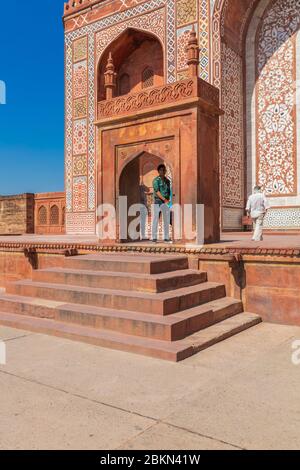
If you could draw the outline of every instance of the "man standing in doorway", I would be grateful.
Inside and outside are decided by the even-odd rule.
[[[249,197],[246,209],[248,216],[252,216],[254,232],[252,240],[255,241],[263,241],[263,225],[264,219],[268,209],[270,208],[270,205],[265,195],[264,195],[260,186],[256,186],[254,189],[254,193]]]
[[[165,165],[161,164],[158,168],[159,176],[156,177],[153,182],[154,199],[153,210],[153,219],[152,236],[152,240],[155,244],[157,241],[157,236],[160,213],[163,217],[164,229],[164,241],[167,243],[171,243],[169,234],[170,228],[170,210],[171,188],[171,184],[170,180],[166,176],[167,170]]]

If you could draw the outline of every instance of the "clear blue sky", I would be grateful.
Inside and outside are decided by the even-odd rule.
[[[5,81],[7,89],[7,105],[0,105],[0,195],[28,192],[60,191],[64,189],[64,45],[62,19],[64,0],[10,0],[1,2],[0,55],[0,80]]]

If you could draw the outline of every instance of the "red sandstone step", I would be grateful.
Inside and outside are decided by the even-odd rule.
[[[54,300],[46,299],[32,297],[22,296],[5,293],[0,296],[0,311],[3,311],[17,314],[26,316],[30,316],[42,318],[55,319],[56,317],[56,308],[66,304],[62,302],[52,301]]]
[[[220,284],[208,282],[198,285],[163,293],[145,293],[139,292],[108,289],[99,289],[64,285],[60,284],[35,282],[30,280],[22,280],[10,284],[7,288],[7,293],[54,300],[69,303],[74,303],[106,308],[121,310],[127,310],[158,315],[168,315],[212,301],[226,296],[225,286]]]
[[[243,312],[243,303],[240,301],[233,298],[228,297],[224,297],[210,302],[208,302],[203,305],[188,309],[177,313],[172,315],[172,319],[174,317],[184,319],[188,318],[189,323],[193,323],[194,318],[197,318],[197,323],[193,325],[189,325],[189,330],[195,332],[196,332],[211,326],[214,324],[241,313]]]
[[[192,347],[195,354],[229,338],[245,330],[262,322],[261,316],[248,312],[244,312],[227,319],[221,322],[215,324],[210,327],[195,333],[184,340],[187,346],[189,345]]]
[[[78,256],[74,257],[66,258],[65,263],[65,268],[78,269],[84,269],[96,271],[102,271],[134,273],[155,274],[163,273],[180,270],[188,269],[188,258],[185,256],[172,255],[164,256],[166,255],[128,254],[123,253],[121,254],[103,254],[99,255],[95,254]]]
[[[112,330],[126,334],[170,341],[179,340],[199,330],[237,314],[242,312],[243,308],[241,302],[230,298],[226,298],[211,302],[199,307],[165,317],[160,316],[127,311],[117,311],[101,308],[55,302],[50,300],[36,299],[29,297],[15,296],[7,294],[0,297],[0,311],[8,312],[35,317],[53,319],[64,322],[71,323],[102,329]]]
[[[223,321],[218,324],[208,328],[185,339],[179,341],[171,342],[138,337],[118,333],[106,330],[102,330],[71,324],[60,322],[54,320],[37,318],[9,313],[4,313],[0,312],[0,324],[11,327],[62,337],[95,345],[144,355],[176,362],[186,359],[194,354],[255,325],[261,322],[261,317],[250,313],[242,313]]]
[[[196,285],[207,281],[207,273],[189,269],[153,275],[145,274],[108,272],[104,271],[94,271],[79,269],[55,268],[49,268],[40,270],[33,271],[33,279],[34,281],[96,288],[115,289],[117,287],[122,290],[130,290],[147,292],[160,293],[180,288]]]

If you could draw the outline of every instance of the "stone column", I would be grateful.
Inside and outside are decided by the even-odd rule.
[[[198,41],[198,40],[194,26],[193,27],[190,33],[190,37],[188,42],[187,51],[188,60],[187,63],[189,67],[189,76],[192,77],[198,77],[199,58],[200,52]]]
[[[105,73],[104,74],[105,84],[106,96],[106,100],[110,100],[114,97],[115,93],[116,85],[116,79],[117,75],[115,72],[115,68],[114,66],[111,52],[110,51],[109,55]]]

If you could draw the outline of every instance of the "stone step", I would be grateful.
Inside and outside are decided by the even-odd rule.
[[[129,273],[157,274],[181,270],[188,269],[188,259],[186,256],[172,255],[166,255],[128,254],[123,253],[121,254],[96,254],[84,255],[66,258],[65,263],[65,268],[78,269],[84,269],[96,271],[124,272]]]
[[[107,330],[103,330],[47,319],[26,316],[10,313],[0,312],[0,324],[5,326],[62,337],[95,345],[144,355],[177,362],[186,359],[194,354],[211,346],[255,325],[261,322],[261,317],[250,313],[244,313],[236,315],[191,336],[181,340],[172,342],[145,338],[123,334]]]
[[[156,315],[168,315],[200,305],[226,296],[225,285],[210,282],[206,282],[195,286],[187,287],[163,293],[149,293],[141,292],[91,288],[50,283],[45,283],[28,280],[22,280],[10,284],[7,288],[7,293],[32,297],[36,297],[69,303],[74,303],[119,310],[127,310],[146,313],[150,313]]]
[[[155,274],[133,273],[85,270],[86,269],[56,268],[49,268],[40,270],[33,271],[33,281],[79,286],[96,288],[113,289],[117,287],[122,290],[129,290],[158,293],[199,284],[207,281],[207,273],[189,269],[181,270],[168,273]]]
[[[19,315],[30,316],[41,318],[56,319],[56,309],[65,304],[65,303],[55,301],[48,299],[30,297],[6,293],[0,295],[0,311],[2,311],[19,314]]]
[[[244,312],[224,320],[198,332],[184,339],[186,346],[190,345],[193,349],[194,354],[199,352],[227,339],[232,336],[237,334],[245,330],[262,322],[261,316],[248,312]]]
[[[242,312],[243,308],[241,302],[231,298],[225,298],[191,309],[166,317],[136,312],[115,310],[64,303],[29,297],[7,295],[0,296],[0,311],[10,312],[21,315],[52,319],[67,323],[72,323],[95,328],[111,330],[130,335],[172,341],[181,339],[215,323]]]

